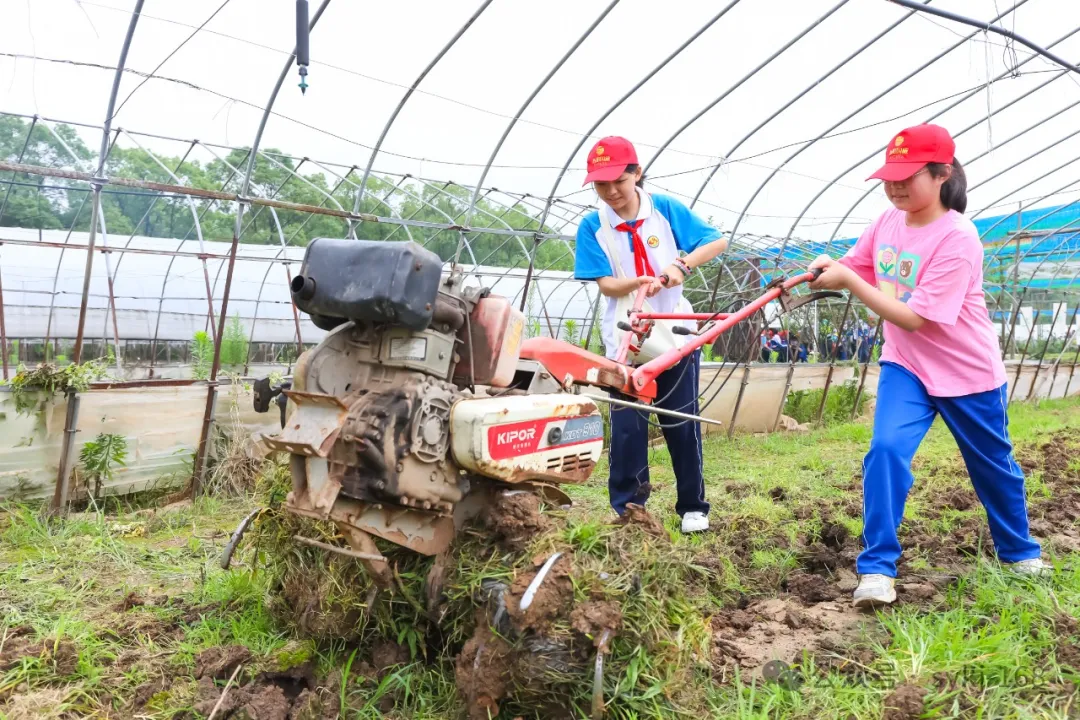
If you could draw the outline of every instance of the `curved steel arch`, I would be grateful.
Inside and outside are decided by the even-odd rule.
[[[999,202],[1026,188],[1067,167],[1075,162],[1075,158],[1068,162],[1059,166],[1016,188],[1009,193],[1001,197],[993,203],[984,207],[976,213],[968,217],[976,217],[980,214],[994,207],[1000,207]],[[1074,180],[1062,186],[1057,189],[1038,198],[1035,202],[1040,202],[1080,182],[1080,180]],[[998,227],[1013,214],[1010,213],[1003,216],[980,234],[985,236]]]
[[[539,223],[541,228],[545,226],[550,209],[555,199],[555,195],[570,165],[593,132],[619,107],[630,97],[732,9],[741,0],[732,0],[648,73],[601,115],[597,121],[584,133],[560,170],[546,201],[544,212]],[[530,262],[526,275],[521,307],[519,309],[523,311],[528,287],[533,272],[533,252],[530,256]]]
[[[469,226],[482,187],[493,164],[505,141],[521,117],[539,93],[615,7],[620,0],[612,0],[585,31],[549,71],[537,86],[532,91],[507,125],[495,146],[477,182],[464,223]],[[464,242],[464,231],[462,231],[458,246],[452,264],[457,265],[460,257],[461,247]]]
[[[201,253],[206,254],[206,249],[198,213],[193,199],[189,194],[186,198],[192,216],[198,244]],[[125,131],[119,130],[127,137],[144,153],[149,157],[178,184],[182,184],[178,176],[172,171],[153,154],[141,146],[136,139]],[[207,294],[208,316],[212,325],[214,316],[213,303],[206,260],[202,260],[203,271]],[[164,294],[164,281],[162,291]]]
[[[854,52],[849,55],[811,84],[803,91],[790,100],[781,108],[773,113],[734,145],[723,157],[728,158],[746,142],[756,135],[764,127],[777,118],[786,110],[791,107],[839,70],[850,63],[865,52],[879,40],[906,22],[916,11],[912,11],[879,33]],[[693,197],[690,207],[697,205],[702,193],[719,170],[725,164],[722,159],[710,171],[698,191]]]
[[[829,18],[847,4],[851,0],[840,0],[838,3],[792,38],[779,49],[746,74],[714,100],[708,104],[680,127],[666,140],[656,152],[645,167],[645,174],[661,154],[688,128],[745,83],[756,75]]]
[[[400,112],[419,85],[429,73],[441,60],[494,0],[483,0],[480,6],[423,70],[403,96],[389,118],[373,148],[361,182],[361,189],[356,198],[353,212],[358,215],[368,179],[378,153],[385,138]]]
[[[316,161],[308,159],[309,162],[333,176],[338,178],[339,182],[331,192],[332,196],[344,183],[358,189],[359,185],[349,179],[349,175],[360,168],[352,165],[345,175],[341,175]],[[375,197],[377,203],[383,205],[389,212],[389,217],[397,216],[400,220],[402,217],[395,207],[388,202],[389,197],[399,189],[405,178],[403,178],[396,184],[381,198]],[[305,220],[289,239],[290,246],[292,241],[302,228],[307,224],[308,220]],[[409,240],[414,241],[411,231],[408,226],[403,226]],[[349,223],[350,238],[355,239],[355,234],[352,230],[353,223]],[[309,215],[309,219],[314,216]]]
[[[958,137],[969,132],[978,126],[992,118],[997,114],[1011,107],[1027,96],[1038,91],[1060,77],[1061,77],[1061,72],[1056,77],[1046,82],[1045,82],[1024,94],[1018,97],[1001,107],[987,114],[986,118],[977,121],[965,127],[959,132],[954,135],[954,137]],[[826,244],[826,248],[832,243],[843,224],[854,209],[856,207],[866,199],[879,185],[875,185],[864,193],[858,201],[848,211],[848,215],[842,218]],[[982,92],[982,89],[979,90],[971,91],[944,109],[933,114],[928,121],[940,117],[946,112],[955,108],[969,99]],[[823,196],[830,186],[826,186],[814,196],[810,202],[802,211],[802,212],[793,224],[792,228],[789,234],[793,233],[799,222],[806,214],[816,201],[817,202]],[[1051,46],[1058,44],[1073,36],[1078,32],[1080,32],[1080,27],[1078,27],[1068,33],[1063,37],[1056,40]],[[845,172],[836,178],[838,179],[850,172],[864,162],[874,157],[873,153],[872,155],[869,155],[861,161],[850,167]],[[1010,76],[1008,72],[1005,72],[990,82],[997,82]],[[969,163],[969,164],[974,162],[979,159],[986,157],[989,151],[987,151],[977,155]],[[979,212],[969,217],[976,217],[985,211],[988,207],[992,207],[995,205],[990,205]],[[1032,153],[1032,155],[1021,162],[1025,162],[1039,153]],[[1024,186],[1019,188],[1008,194],[1012,194],[1021,190],[1026,186]],[[1019,67],[1028,62],[1031,58],[1029,57],[1022,62]],[[1009,138],[1011,140],[1023,134],[1021,133]]]
[[[269,263],[260,284],[255,303],[248,343],[248,351],[245,358],[244,371],[245,376],[249,370],[251,355],[254,344],[255,329],[258,321],[258,313],[266,282],[274,263]],[[273,258],[278,259],[284,255],[287,257],[288,246],[278,217],[275,208],[270,208],[275,225],[277,227],[280,244],[280,248]],[[291,287],[292,278],[288,263],[283,263],[288,283],[287,287]],[[295,330],[297,343],[301,345],[298,315]],[[292,300],[290,292],[290,303],[295,311],[295,304]]]
[[[100,187],[96,195],[93,186],[87,189],[79,208],[74,216],[65,239],[65,246],[69,242],[87,201],[93,198],[91,208],[91,222],[89,234],[95,237],[99,227],[104,228],[105,222],[99,201]],[[51,335],[51,327],[55,309],[55,301],[58,294],[59,273],[66,249],[61,249],[58,257],[53,280],[53,287],[50,297],[49,312],[46,325],[46,346]],[[71,156],[77,166],[83,166],[90,161],[81,159],[59,135],[43,121],[41,125],[47,129],[52,135]],[[107,148],[104,152],[104,160],[100,161],[97,176],[101,176],[108,158],[111,154],[121,131],[117,130],[111,141],[107,141]],[[80,328],[85,329],[85,305],[89,298],[89,280],[84,278],[86,287],[85,291],[86,299],[80,304]],[[77,342],[78,354],[73,353],[72,364],[79,364],[81,357],[81,343]],[[89,241],[87,252],[92,256],[94,243]],[[92,272],[92,257],[88,262],[87,272]],[[110,129],[109,136],[114,135]]]
[[[733,236],[737,234],[738,229],[753,203],[764,189],[786,165],[818,142],[825,138],[833,131],[876,103],[894,90],[935,64],[974,37],[978,33],[971,33],[941,52],[912,71],[866,102],[821,133],[815,138],[805,143],[776,167],[753,193],[740,213],[732,230]],[[1010,9],[994,18],[995,21],[1015,11],[1030,0],[1019,0]],[[798,221],[796,222],[781,248],[782,253]],[[708,183],[703,183],[699,190],[699,196]],[[838,180],[835,180],[825,186],[826,190]],[[858,163],[855,167],[874,155],[873,154]],[[837,178],[841,178],[851,170],[847,170]],[[805,209],[800,217],[806,213]]]
[[[1004,339],[1002,351],[1003,359],[1007,352],[1008,347],[1014,335],[1016,325],[1016,321],[1019,315],[1019,311],[1030,287],[1030,284],[1025,284],[1019,295],[1014,298],[1015,302],[1014,308],[1011,312],[1012,320],[1010,324],[1010,329],[1008,338]],[[1039,271],[1049,258],[1053,255],[1057,248],[1080,233],[1078,232],[1062,238],[1055,247],[1055,250],[1049,251],[1032,272],[1032,280],[1034,279],[1034,275]],[[1017,268],[1022,261],[1034,251],[1038,243],[1036,241],[1016,262]],[[1080,223],[1080,218],[1062,226],[1062,229]],[[995,312],[1000,311],[1000,299],[995,308]],[[1035,220],[1026,227],[1028,227],[1039,220]]]
[[[980,87],[967,93],[943,109],[930,116],[926,122],[937,118],[983,92],[984,88]],[[815,195],[803,210],[793,224],[789,234],[793,233],[798,224],[809,210],[828,190],[832,186],[832,182]],[[963,135],[1014,104],[1010,102],[1003,107],[988,113],[986,117],[971,124],[953,136],[955,138]],[[850,167],[834,179],[833,184],[841,178],[868,160],[872,159],[877,153],[887,149],[883,146],[876,152],[869,155]],[[1054,41],[1050,46],[1055,46],[1080,32],[1080,27],[1078,27]],[[1018,98],[1016,102],[1059,78],[1060,74]],[[995,78],[989,84],[995,83],[1010,76],[1010,72],[1006,71]],[[1035,56],[1026,59],[1015,66],[1018,68],[1031,61]],[[873,187],[860,198],[859,203],[873,191]]]
[[[985,156],[1046,123],[1067,111],[1080,105],[1080,99],[1035,123],[1025,129],[998,143],[995,146],[965,161],[965,168]],[[881,183],[875,183],[854,203],[840,220],[830,239],[834,239],[854,211],[879,187]],[[1064,75],[1062,72],[1056,76],[1021,95],[989,114],[990,117],[1005,110],[1046,86]],[[957,133],[960,135],[979,125],[982,121],[972,124]]]
[[[740,140],[722,157],[729,158],[746,142],[777,117],[782,114],[823,82],[856,58],[916,13],[912,11],[888,27],[844,59],[810,85],[805,88],[758,125]],[[703,191],[724,162],[720,162],[712,168],[704,183],[692,200],[689,207],[694,208]]]
[[[255,163],[265,128],[281,88],[292,66],[296,56],[295,46],[275,84],[261,119],[253,141],[240,191],[237,195],[237,210],[233,236],[228,259],[228,268],[218,323],[217,339],[214,344],[214,351],[202,430],[193,465],[192,492],[197,495],[205,466],[206,451],[216,395],[216,382],[220,364],[221,345],[231,285],[245,208],[245,198],[249,189]],[[323,0],[309,22],[309,31],[315,28],[331,0]],[[144,0],[138,0],[140,5]]]

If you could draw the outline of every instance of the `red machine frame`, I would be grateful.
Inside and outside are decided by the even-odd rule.
[[[844,297],[840,293],[828,291],[812,293],[794,299],[789,292],[795,287],[816,280],[821,270],[813,270],[788,279],[781,277],[774,279],[760,297],[734,313],[648,313],[642,311],[647,290],[644,286],[639,289],[627,323],[620,323],[620,329],[627,330],[615,360],[597,355],[570,343],[552,338],[532,338],[523,343],[521,357],[541,364],[567,389],[573,385],[589,385],[613,390],[647,404],[653,402],[657,395],[656,378],[702,347],[713,342],[723,333],[760,311],[770,302],[779,300],[783,311],[788,312],[802,305],[828,297]],[[626,360],[630,353],[638,351],[657,320],[694,320],[707,322],[706,328],[696,332],[686,330],[686,334],[693,336],[684,346],[670,350],[635,369],[627,365]]]

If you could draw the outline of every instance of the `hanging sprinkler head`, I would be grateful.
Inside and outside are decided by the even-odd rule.
[[[300,81],[299,86],[302,93],[306,95],[309,60],[309,15],[308,0],[296,0],[296,48],[295,52],[296,62],[299,68]]]

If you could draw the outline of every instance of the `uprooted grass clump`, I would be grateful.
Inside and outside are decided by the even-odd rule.
[[[534,715],[588,715],[594,701],[594,672],[598,653],[604,655],[600,695],[617,716],[658,716],[701,705],[700,695],[710,675],[711,631],[708,621],[712,571],[695,563],[690,549],[674,545],[659,526],[636,521],[618,525],[552,509],[527,519],[517,496],[509,496],[488,511],[481,524],[460,534],[445,558],[430,558],[381,543],[394,581],[381,588],[356,560],[298,543],[295,534],[345,546],[333,524],[304,520],[278,509],[269,510],[253,531],[270,587],[269,609],[297,633],[323,641],[345,640],[357,647],[359,659],[396,654],[401,662],[419,662],[436,667],[453,679],[471,717]],[[517,522],[545,528],[527,543],[498,532],[504,512],[512,514]],[[554,561],[529,603],[524,600],[534,579],[552,557]],[[285,473],[268,491],[275,500],[284,496]],[[642,510],[635,519],[650,519]]]

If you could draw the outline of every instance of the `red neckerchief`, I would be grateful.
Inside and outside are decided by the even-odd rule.
[[[622,232],[627,232],[631,234],[635,265],[635,269],[638,277],[647,276],[653,277],[655,274],[647,255],[644,244],[638,231],[644,222],[643,218],[629,223],[622,223],[615,227],[615,230]]]

